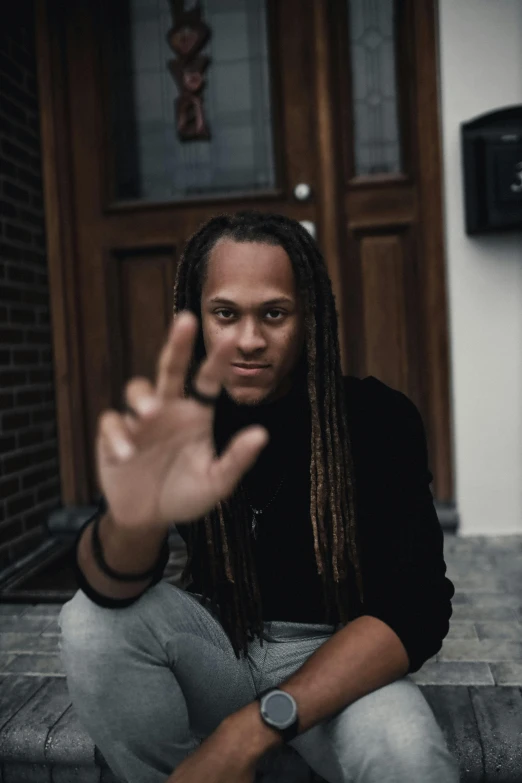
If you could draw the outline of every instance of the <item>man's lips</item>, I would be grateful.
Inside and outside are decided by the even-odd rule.
[[[257,365],[235,364],[232,365],[234,374],[249,377],[254,377],[263,373],[270,365]]]
[[[268,364],[254,363],[233,363],[233,366],[248,369],[256,369],[265,368],[269,366]]]

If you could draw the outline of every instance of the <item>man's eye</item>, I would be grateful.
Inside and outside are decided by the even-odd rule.
[[[214,311],[217,316],[224,320],[231,320],[231,317],[234,317],[234,312],[227,308],[221,308]],[[271,317],[267,320],[281,320],[280,316],[284,316],[285,312],[281,310],[277,309],[271,309],[264,314],[267,316],[274,316],[276,317]]]
[[[222,316],[224,320],[230,320],[230,318],[227,318],[226,315],[224,317],[223,314],[233,314],[231,310],[225,308],[221,308],[221,309],[215,311],[215,315]]]

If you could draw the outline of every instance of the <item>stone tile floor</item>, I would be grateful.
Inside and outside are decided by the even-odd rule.
[[[522,536],[471,537],[445,536],[445,556],[449,577],[455,586],[450,632],[444,641],[441,651],[411,677],[420,685],[479,685],[522,686]]]
[[[412,678],[421,686],[507,686],[515,686],[520,700],[519,688],[522,684],[522,536],[464,538],[448,535],[445,539],[445,553],[449,577],[455,584],[454,610],[449,633],[439,654],[425,664]],[[36,764],[48,763],[67,764],[67,755],[60,748],[66,744],[71,721],[61,720],[69,708],[65,677],[58,654],[59,629],[56,620],[62,604],[0,604],[0,760],[5,757],[3,749],[16,747],[18,741],[14,735],[9,739],[10,721],[15,712],[2,709],[2,694],[13,697],[8,688],[18,689],[27,703],[29,721],[33,720],[38,731],[38,709],[47,710],[47,728],[40,741],[41,752],[27,761]],[[174,555],[165,572],[165,578],[171,582],[177,569]],[[29,694],[41,695],[41,707],[35,706],[36,695],[28,702]],[[4,783],[26,778],[6,777],[7,764],[4,771]],[[16,718],[23,724],[22,716],[23,706]],[[111,778],[102,774],[101,780],[109,782]],[[62,778],[53,772],[53,782]],[[85,764],[94,763],[86,758]]]
[[[449,635],[444,641],[441,651],[412,676],[419,685],[479,685],[522,686],[522,536],[482,537],[463,538],[447,535],[445,539],[445,555],[449,576],[456,588]],[[0,675],[14,674],[28,676],[65,677],[57,652],[59,630],[56,619],[62,604],[0,604]],[[169,581],[169,563],[165,576]]]

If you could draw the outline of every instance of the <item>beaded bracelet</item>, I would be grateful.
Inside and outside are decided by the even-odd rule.
[[[146,572],[141,574],[123,574],[115,571],[105,562],[101,542],[99,538],[98,531],[101,515],[98,515],[94,523],[92,530],[92,548],[95,560],[98,567],[101,571],[111,578],[116,580],[125,582],[142,581],[151,577],[156,573],[157,563],[153,568]]]

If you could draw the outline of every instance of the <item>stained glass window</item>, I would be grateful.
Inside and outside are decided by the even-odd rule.
[[[395,0],[348,0],[350,38],[349,47],[351,60],[354,128],[355,175],[369,175],[400,172],[401,168],[401,155],[399,134],[396,67],[395,10]]]
[[[169,0],[111,0],[111,36],[113,43],[111,58],[111,101],[114,155],[116,159],[116,198],[123,199],[167,200],[271,188],[275,184],[269,80],[267,26],[264,0],[202,0],[203,18],[211,31],[211,37],[201,52],[210,57],[203,96],[205,117],[211,133],[211,140],[182,141],[178,138],[174,104],[178,90],[166,63],[175,57],[167,42],[166,35],[172,24]]]

